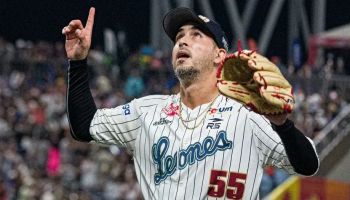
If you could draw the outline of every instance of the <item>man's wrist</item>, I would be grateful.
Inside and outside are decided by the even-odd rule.
[[[71,68],[81,67],[83,66],[87,66],[87,58],[86,58],[82,60],[78,60],[68,59],[69,64]]]
[[[68,61],[72,62],[76,62],[85,61],[86,63],[87,59],[88,58],[80,59],[72,59],[68,58]]]
[[[277,133],[282,133],[287,130],[291,128],[292,127],[294,127],[294,125],[293,121],[292,121],[287,118],[285,122],[284,123],[280,125],[275,125],[277,124],[272,123],[274,126]]]

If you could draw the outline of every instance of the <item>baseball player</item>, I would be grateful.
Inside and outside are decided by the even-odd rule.
[[[276,115],[261,115],[248,109],[241,103],[220,93],[217,86],[217,71],[228,50],[228,41],[219,24],[202,15],[198,15],[188,8],[178,8],[171,11],[165,16],[163,25],[167,34],[174,43],[172,54],[173,69],[181,84],[180,93],[175,95],[155,95],[143,97],[112,109],[97,109],[93,100],[88,83],[87,57],[91,41],[95,10],[91,8],[85,28],[79,20],[73,20],[61,31],[66,37],[66,50],[69,60],[67,102],[67,110],[73,138],[80,141],[125,147],[132,152],[136,172],[141,189],[145,199],[259,199],[258,191],[262,176],[264,166],[271,165],[291,173],[309,176],[315,174],[318,169],[319,161],[311,141],[302,134],[287,117],[287,113]]]

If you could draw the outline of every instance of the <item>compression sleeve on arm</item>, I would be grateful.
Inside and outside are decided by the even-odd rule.
[[[274,128],[280,137],[283,143],[290,162],[293,167],[297,173],[308,176],[308,175],[312,175],[316,173],[319,167],[319,163],[317,155],[312,145],[308,139],[296,128],[291,120],[287,119],[287,121],[283,124],[278,126],[273,124]]]
[[[85,142],[89,142],[93,139],[90,134],[89,130],[92,119],[97,110],[96,106],[93,99],[89,86],[88,78],[87,59],[77,61],[69,60],[68,76],[67,97],[67,113],[71,131],[71,134],[73,138],[79,141]]]

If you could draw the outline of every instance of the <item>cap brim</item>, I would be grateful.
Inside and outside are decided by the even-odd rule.
[[[171,40],[174,41],[177,34],[182,25],[183,25],[190,22],[200,24],[204,30],[208,30],[210,32],[203,21],[197,16],[198,15],[188,8],[182,7],[184,8],[176,8],[171,11],[164,17],[163,22],[163,27],[165,31]]]

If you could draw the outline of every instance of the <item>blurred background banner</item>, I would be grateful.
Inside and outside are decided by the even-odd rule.
[[[289,178],[289,179],[274,190],[271,194],[267,196],[264,200],[331,200],[335,199],[340,200],[345,200],[350,199],[350,184],[344,182],[330,181],[325,179],[317,178],[308,178],[302,177],[304,178],[294,176]]]
[[[301,44],[299,39],[294,39],[293,42],[293,48],[292,46],[293,52],[293,62],[297,71],[301,69],[303,63],[302,50]]]

